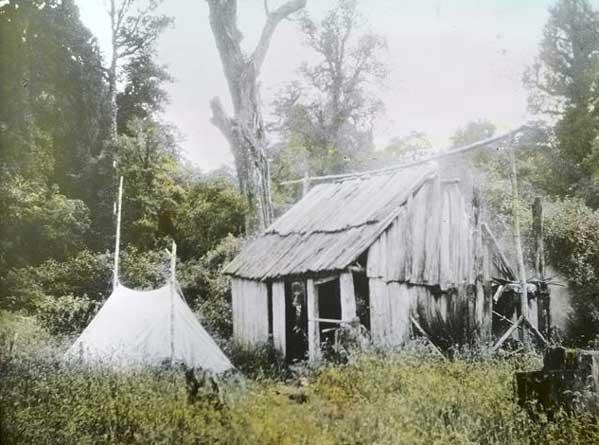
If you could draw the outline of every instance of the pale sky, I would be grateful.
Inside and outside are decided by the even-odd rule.
[[[527,120],[526,93],[521,80],[524,69],[533,62],[552,0],[361,0],[360,9],[366,18],[370,30],[385,37],[388,44],[388,60],[391,71],[386,89],[381,93],[388,112],[375,129],[376,146],[383,146],[392,137],[405,135],[413,131],[423,131],[430,136],[436,146],[445,147],[456,128],[478,118],[489,119],[503,131],[514,127]],[[210,122],[209,99],[218,95],[228,107],[230,101],[221,64],[209,26],[207,1],[201,0],[165,0],[160,10],[175,19],[174,28],[167,31],[160,40],[158,61],[167,65],[176,82],[167,87],[171,100],[165,114],[165,119],[176,125],[186,139],[182,144],[186,157],[205,172],[225,164],[232,164],[232,157],[226,140]],[[261,77],[262,96],[266,106],[278,88],[292,78],[300,62],[314,57],[302,44],[296,27],[291,21],[284,21],[277,29],[264,65]],[[250,49],[255,44],[264,22],[263,0],[239,0],[239,25],[244,35],[244,46]],[[99,39],[104,55],[108,56],[109,22],[102,0],[78,0],[83,21]],[[317,19],[334,4],[334,0],[308,0],[307,10]],[[270,0],[273,9],[284,0]]]

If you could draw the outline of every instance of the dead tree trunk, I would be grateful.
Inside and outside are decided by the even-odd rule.
[[[245,197],[250,210],[250,215],[246,221],[246,227],[249,232],[265,228],[270,224],[273,215],[269,179],[269,164],[265,153],[266,137],[262,114],[257,80],[271,40],[277,25],[288,16],[304,7],[307,0],[290,0],[273,11],[269,11],[265,0],[267,19],[258,43],[252,54],[248,56],[242,50],[240,45],[242,35],[237,26],[237,0],[208,0],[210,15],[210,24],[220,56],[233,105],[233,116],[228,116],[218,98],[211,99],[212,123],[219,128],[228,141],[234,156],[240,191]]]

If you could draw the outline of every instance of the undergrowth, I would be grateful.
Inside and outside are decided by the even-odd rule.
[[[465,358],[448,361],[416,349],[393,353],[366,354],[345,364],[332,364],[305,371],[301,375],[283,380],[280,375],[256,374],[259,378],[240,385],[238,381],[223,382],[224,403],[215,404],[210,399],[188,402],[184,374],[179,371],[140,371],[116,372],[105,370],[94,371],[65,367],[51,354],[22,354],[3,365],[0,383],[1,444],[10,444],[355,444],[599,444],[599,422],[591,417],[560,414],[551,421],[541,414],[534,422],[514,401],[513,371],[539,368],[538,356],[521,355],[505,358]]]

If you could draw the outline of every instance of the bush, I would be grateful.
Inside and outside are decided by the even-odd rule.
[[[2,372],[0,383],[0,427],[2,444],[34,443],[40,445],[61,443],[70,444],[190,444],[205,443],[244,444],[248,443],[275,444],[317,443],[322,444],[501,444],[594,444],[599,436],[599,421],[583,414],[566,416],[559,413],[555,421],[541,415],[534,421],[514,402],[513,375],[515,370],[537,368],[525,356],[508,360],[444,361],[408,351],[384,357],[366,356],[345,366],[329,366],[290,384],[268,379],[249,383],[242,393],[230,383],[224,383],[224,406],[217,406],[201,399],[192,404],[188,403],[184,374],[179,371],[142,371],[114,372],[107,370],[85,370],[57,366],[56,361],[35,359],[17,360]]]
[[[37,317],[42,325],[51,335],[58,336],[72,336],[80,333],[89,323],[97,311],[99,304],[87,298],[76,297],[72,295],[57,297],[47,297],[39,304]]]
[[[230,235],[222,240],[220,244],[210,251],[199,260],[189,260],[181,264],[178,270],[178,279],[188,303],[196,311],[203,325],[212,335],[224,339],[229,338],[232,334],[231,283],[230,277],[221,274],[224,268],[239,251],[243,240]]]
[[[248,346],[232,341],[224,347],[224,351],[228,356],[235,367],[244,375],[249,378],[256,380],[266,379],[283,380],[290,377],[290,372],[286,365],[283,355],[278,351],[269,343],[264,343],[257,346]]]
[[[599,339],[599,211],[590,209],[580,200],[569,199],[557,203],[549,209],[546,225],[546,240],[550,263],[568,279],[570,288],[572,292],[572,309],[567,332],[570,343],[585,347]]]

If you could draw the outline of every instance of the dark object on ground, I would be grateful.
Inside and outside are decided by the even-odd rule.
[[[221,386],[215,376],[203,370],[193,369],[193,368],[185,371],[185,376],[188,399],[188,403],[192,404],[199,400],[204,400],[209,402],[217,409],[221,409],[224,405],[224,400]]]
[[[561,408],[570,412],[582,409],[599,415],[599,351],[588,351],[555,347],[547,350],[544,356],[544,365],[542,370],[530,372],[519,372],[515,374],[517,398],[519,405],[527,409],[532,414],[541,410],[551,415]]]

